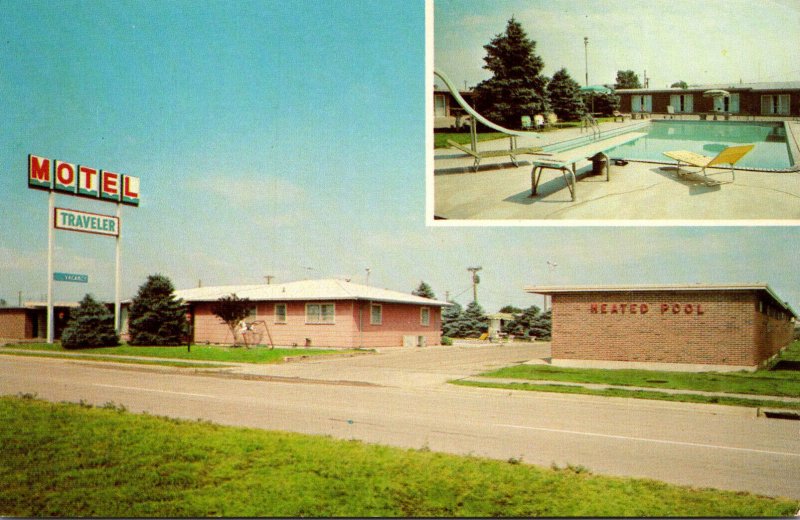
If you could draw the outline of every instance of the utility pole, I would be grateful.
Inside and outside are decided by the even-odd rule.
[[[267,285],[271,284],[272,279],[276,277],[272,275],[265,275],[264,277],[266,281]]]
[[[365,285],[369,285],[369,278],[371,270],[371,268],[367,267],[366,269],[365,267],[366,275],[366,280]]]
[[[473,300],[476,304],[478,300],[477,297],[477,284],[481,281],[477,273],[479,271],[483,268],[479,266],[480,267],[471,267],[466,269],[472,273],[473,296]]]
[[[585,86],[587,87],[589,86],[588,77],[588,37],[584,37],[585,51]]]

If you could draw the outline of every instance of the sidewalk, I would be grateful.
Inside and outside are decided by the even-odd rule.
[[[459,381],[505,384],[522,384],[577,387],[595,390],[607,390],[611,389],[620,390],[658,392],[668,394],[699,395],[714,397],[731,397],[755,400],[769,400],[800,404],[800,397],[775,396],[756,394],[746,394],[719,392],[712,392],[696,390],[671,389],[665,388],[628,386],[616,385],[583,383],[565,382],[542,380],[506,378],[481,377],[480,376],[463,378]]]

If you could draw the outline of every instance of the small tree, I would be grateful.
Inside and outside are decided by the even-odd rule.
[[[520,127],[523,114],[530,116],[548,111],[549,107],[546,91],[546,78],[541,74],[544,67],[543,59],[535,54],[535,41],[529,39],[519,23],[513,17],[508,21],[505,33],[499,34],[488,44],[483,47],[487,51],[484,68],[493,72],[493,77],[480,83],[475,89],[477,110],[492,121],[508,127]]]
[[[675,88],[688,89],[688,85],[685,81],[681,80],[670,85],[671,88]]]
[[[69,349],[117,346],[119,342],[119,337],[115,331],[114,316],[105,305],[94,300],[92,296],[87,293],[80,303],[79,307],[70,311],[70,318],[62,334],[61,342],[64,349]]]
[[[642,88],[640,81],[637,75],[633,70],[627,70],[623,71],[621,70],[617,72],[616,80],[615,89],[627,89]]]
[[[512,321],[507,323],[504,327],[504,332],[527,338],[550,339],[551,333],[551,316],[550,311],[542,313],[538,307],[533,305],[519,315]]]
[[[187,326],[183,301],[174,297],[174,287],[169,279],[161,274],[148,276],[147,280],[139,289],[137,294],[132,300],[129,312],[129,330],[130,338],[129,343],[133,345],[154,345],[159,346],[182,345]]]
[[[436,297],[432,289],[428,284],[423,281],[421,281],[418,287],[411,294],[422,297],[431,299],[435,299]]]
[[[212,313],[218,317],[222,322],[226,324],[231,332],[233,339],[233,345],[236,346],[236,326],[251,313],[253,305],[249,299],[245,298],[240,298],[235,294],[230,295],[220,297],[211,309]]]
[[[566,69],[562,68],[554,74],[547,86],[548,99],[553,110],[560,120],[569,121],[575,121],[580,119],[582,115],[586,113],[586,108],[581,97],[580,88],[579,84],[571,78]]]

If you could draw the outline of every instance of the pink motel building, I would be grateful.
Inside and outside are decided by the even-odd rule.
[[[233,340],[230,329],[210,310],[220,297],[235,294],[252,302],[252,309],[246,323],[263,322],[271,335],[273,344],[277,346],[301,346],[351,348],[393,347],[439,345],[441,340],[441,309],[449,303],[404,293],[362,285],[335,279],[323,279],[274,284],[203,287],[176,291],[175,296],[185,301],[192,324],[193,340],[198,343],[232,344]],[[267,344],[269,339],[265,333],[260,343]]]

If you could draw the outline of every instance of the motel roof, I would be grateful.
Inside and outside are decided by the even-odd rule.
[[[762,292],[767,295],[778,305],[790,313],[796,318],[800,317],[787,302],[781,300],[769,285],[765,284],[699,284],[675,284],[653,285],[609,285],[555,286],[533,286],[525,287],[526,292],[545,295],[575,293],[590,292],[643,292],[666,291],[751,291]]]
[[[790,82],[771,82],[749,83],[727,83],[696,85],[691,85],[684,89],[679,87],[657,88],[617,89],[615,94],[636,94],[659,93],[670,93],[703,92],[708,90],[717,89],[725,90],[733,92],[752,91],[777,91],[800,90],[800,81],[792,81]]]
[[[237,285],[202,287],[175,291],[175,296],[187,302],[210,302],[231,294],[254,301],[319,301],[356,300],[436,306],[449,306],[448,302],[421,297],[406,293],[353,283],[345,280],[332,279],[298,281],[279,284]]]

